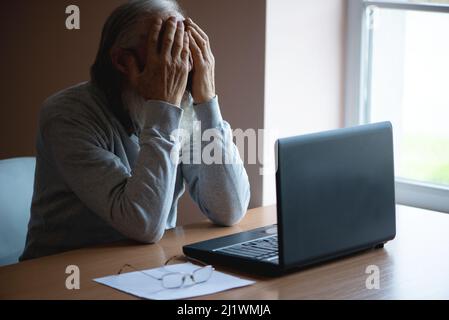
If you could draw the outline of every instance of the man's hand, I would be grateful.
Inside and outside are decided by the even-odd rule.
[[[192,91],[192,96],[194,100],[194,103],[198,104],[208,102],[214,98],[216,94],[215,91],[215,60],[210,47],[209,39],[205,32],[195,23],[189,18],[186,21],[187,30],[190,40],[190,48],[193,60]]]
[[[129,76],[129,80],[131,84],[144,99],[149,100],[158,100],[167,102],[177,106],[180,106],[183,95],[186,89],[189,69],[189,38],[181,20],[177,22],[176,17],[172,17],[166,21],[165,31],[162,36],[161,49],[159,53],[159,39],[163,23],[162,19],[157,18],[152,22],[152,26],[148,37],[146,66],[142,72],[139,70],[138,63],[133,55],[128,55],[127,60],[130,69]]]

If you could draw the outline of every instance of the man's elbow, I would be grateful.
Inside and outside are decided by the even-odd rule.
[[[145,216],[141,216],[143,217],[135,224],[135,228],[130,232],[130,238],[141,243],[146,244],[154,244],[160,241],[164,235],[165,229],[165,224],[161,221],[149,219]]]
[[[163,212],[163,208],[161,211],[161,214],[157,216],[152,216],[149,212],[145,212],[136,205],[134,205],[133,208],[135,213],[133,223],[130,225],[132,226],[128,231],[129,236],[134,240],[144,244],[155,244],[161,240],[165,232],[165,226],[166,224],[164,218],[169,214]]]
[[[230,227],[235,225],[239,223],[245,216],[248,209],[249,203],[249,191],[247,196],[236,201],[236,199],[230,199],[227,201],[220,204],[214,211],[212,215],[215,219],[212,219],[214,223],[215,223],[221,226]]]
[[[235,225],[239,223],[244,217],[246,213],[247,207],[240,205],[229,205],[220,208],[216,208],[215,213],[217,214],[213,214],[213,219],[211,219],[214,223],[220,226],[226,227],[230,227]]]
[[[243,216],[239,217],[228,217],[216,219],[214,222],[216,224],[223,227],[231,227],[238,224],[241,220],[242,220]]]
[[[144,244],[155,244],[159,242],[162,238],[165,230],[150,230],[152,231],[148,231],[142,232],[142,233],[136,240]]]

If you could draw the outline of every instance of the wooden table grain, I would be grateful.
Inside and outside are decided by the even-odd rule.
[[[255,285],[202,297],[199,299],[370,299],[449,299],[449,215],[402,206],[397,207],[397,238],[387,244],[384,249],[370,251],[317,266],[278,278],[256,277],[233,270],[217,268],[226,272],[257,281]],[[195,242],[276,223],[276,208],[271,206],[251,210],[239,225],[229,228],[220,228],[206,222],[181,227],[168,231],[160,242],[154,245],[142,245],[131,242],[82,249],[28,261],[0,268],[0,299],[135,299],[135,297],[96,283],[92,279],[116,273],[126,262],[142,269],[157,267],[164,263],[168,258],[181,253],[181,249],[184,244]],[[77,265],[80,269],[81,281],[80,290],[67,290],[65,284],[67,275],[65,271],[68,265]],[[366,268],[372,265],[378,266],[380,273],[380,289],[367,289],[366,284],[367,275]]]

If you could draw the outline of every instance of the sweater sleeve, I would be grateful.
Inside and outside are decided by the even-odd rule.
[[[171,156],[174,149],[179,148],[176,137],[170,135],[179,127],[182,110],[174,106],[158,101],[149,101],[146,106],[145,125],[140,138],[141,149],[132,173],[113,152],[109,151],[98,130],[90,119],[80,116],[70,117],[66,115],[57,115],[41,123],[42,138],[48,153],[64,181],[86,206],[106,221],[114,228],[126,237],[145,243],[153,243],[159,241],[163,235],[166,223],[172,204],[176,178],[177,164]]]
[[[202,137],[199,150],[195,145],[194,138],[190,139],[190,160],[182,162],[182,171],[189,188],[190,194],[201,210],[210,220],[219,225],[228,226],[234,225],[242,219],[246,213],[250,198],[250,188],[247,174],[239,155],[238,149],[232,140],[232,133],[229,124],[223,120],[220,111],[217,96],[210,102],[193,106],[199,122],[200,132],[196,132],[195,125],[192,134],[194,135],[199,133]],[[194,160],[199,157],[201,158],[199,162]]]

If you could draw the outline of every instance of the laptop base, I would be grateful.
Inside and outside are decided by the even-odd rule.
[[[388,241],[377,243],[340,252],[320,258],[304,261],[295,265],[286,267],[276,263],[268,262],[250,258],[225,254],[218,251],[217,250],[228,245],[250,241],[266,236],[273,229],[273,225],[265,227],[200,242],[193,244],[184,246],[183,251],[186,256],[218,267],[219,266],[230,268],[230,271],[236,271],[240,273],[246,273],[249,275],[253,275],[271,277],[276,277],[306,269],[310,267],[322,264],[331,260],[337,260],[356,255],[365,251],[380,249],[384,248],[384,244]]]

